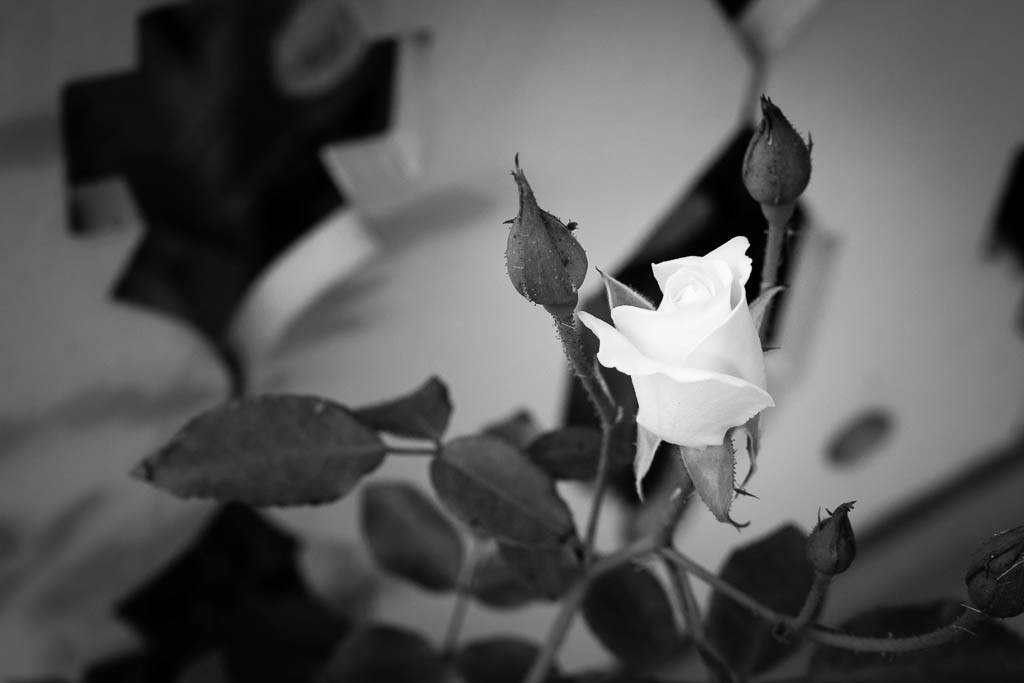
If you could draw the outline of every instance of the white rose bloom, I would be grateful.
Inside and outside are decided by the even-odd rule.
[[[693,448],[722,445],[728,429],[742,425],[775,402],[767,391],[762,346],[747,304],[744,285],[751,275],[751,259],[745,255],[750,243],[743,237],[736,237],[703,257],[686,257],[653,265],[654,274],[664,296],[656,311],[630,306],[616,306],[611,312],[614,327],[582,311],[579,318],[600,340],[599,363],[617,369],[631,377],[638,402],[637,424],[659,440]]]

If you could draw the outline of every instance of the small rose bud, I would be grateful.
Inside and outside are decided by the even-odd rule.
[[[1024,525],[997,533],[979,546],[972,557],[965,576],[965,581],[970,598],[974,605],[989,616],[1001,618],[1013,617],[1024,612]]]
[[[519,213],[513,220],[507,242],[506,257],[507,271],[513,285],[519,293],[531,302],[542,305],[554,315],[570,315],[578,303],[578,290],[585,279],[588,263],[585,251],[571,233],[570,229],[555,216],[539,208],[531,188],[523,172],[519,167],[517,156],[515,169],[512,174],[517,184],[519,193]]]
[[[742,177],[748,192],[754,200],[764,205],[775,206],[792,204],[804,190],[809,182],[811,170],[811,141],[809,136],[806,144],[777,106],[768,98],[762,95],[761,100],[762,119],[758,131],[752,136],[743,160]]]
[[[829,516],[823,520],[819,519],[814,529],[808,537],[806,545],[806,556],[816,571],[822,574],[833,575],[844,572],[852,563],[856,555],[856,547],[854,533],[848,518],[849,511],[853,509],[854,502],[848,502],[840,505],[833,511],[826,510]]]

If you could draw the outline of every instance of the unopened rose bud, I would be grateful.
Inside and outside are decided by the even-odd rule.
[[[762,119],[758,131],[752,136],[743,160],[742,177],[748,192],[754,200],[763,205],[776,206],[792,204],[806,188],[810,179],[811,167],[810,151],[811,147],[810,135],[806,144],[780,110],[769,98],[761,96]]]
[[[816,571],[822,574],[831,575],[842,573],[850,566],[856,555],[856,547],[854,533],[848,517],[849,511],[853,509],[854,502],[840,504],[834,511],[826,511],[829,516],[823,520],[819,519],[814,529],[808,537],[806,545],[806,556]]]
[[[965,580],[970,598],[974,605],[989,616],[1001,618],[1013,617],[1024,612],[1024,525],[996,534],[980,545],[973,555],[965,576]]]
[[[511,222],[511,229],[508,237],[506,253],[507,270],[513,285],[519,293],[531,302],[542,305],[554,315],[570,315],[578,303],[578,290],[585,278],[588,265],[585,251],[572,235],[569,228],[553,215],[539,208],[531,188],[523,172],[519,167],[517,156],[515,169],[512,174],[517,184],[519,193],[519,213]]]

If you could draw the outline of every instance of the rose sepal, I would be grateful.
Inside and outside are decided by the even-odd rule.
[[[648,299],[625,284],[600,270],[596,269],[602,279],[605,289],[610,310],[620,306],[630,306],[647,310],[655,310],[655,306]]]
[[[756,440],[751,433],[749,423],[732,429],[727,432],[722,444],[700,448],[678,446],[679,455],[690,477],[699,496],[718,521],[730,524],[738,529],[748,526],[749,522],[739,523],[730,516],[731,506],[737,491],[743,491],[736,487],[735,478],[736,457],[739,449],[737,441],[742,442],[742,447],[748,450],[750,461],[750,469],[744,480],[744,485],[753,474],[756,457]]]

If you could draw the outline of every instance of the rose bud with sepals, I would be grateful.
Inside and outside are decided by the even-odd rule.
[[[806,143],[779,109],[769,98],[761,96],[762,120],[756,133],[752,136],[745,154],[742,167],[742,179],[749,194],[768,213],[775,207],[785,215],[778,216],[781,226],[786,223],[796,200],[808,186],[811,170],[811,139]]]
[[[506,256],[507,271],[513,285],[520,294],[531,302],[542,305],[553,315],[569,315],[574,311],[578,302],[578,290],[585,279],[588,263],[585,251],[562,221],[538,206],[532,190],[519,164],[517,155],[515,169],[512,173],[517,185],[519,194],[519,213],[512,221],[507,243]]]
[[[808,537],[806,544],[806,557],[817,572],[830,576],[842,573],[851,565],[856,555],[856,547],[853,529],[848,517],[849,511],[853,509],[854,502],[848,502],[840,505],[833,511],[826,510],[828,518],[820,519]]]
[[[1013,617],[1024,612],[1024,525],[997,533],[978,547],[971,560],[965,576],[965,581],[970,598],[974,605],[989,616],[1001,618]]]

